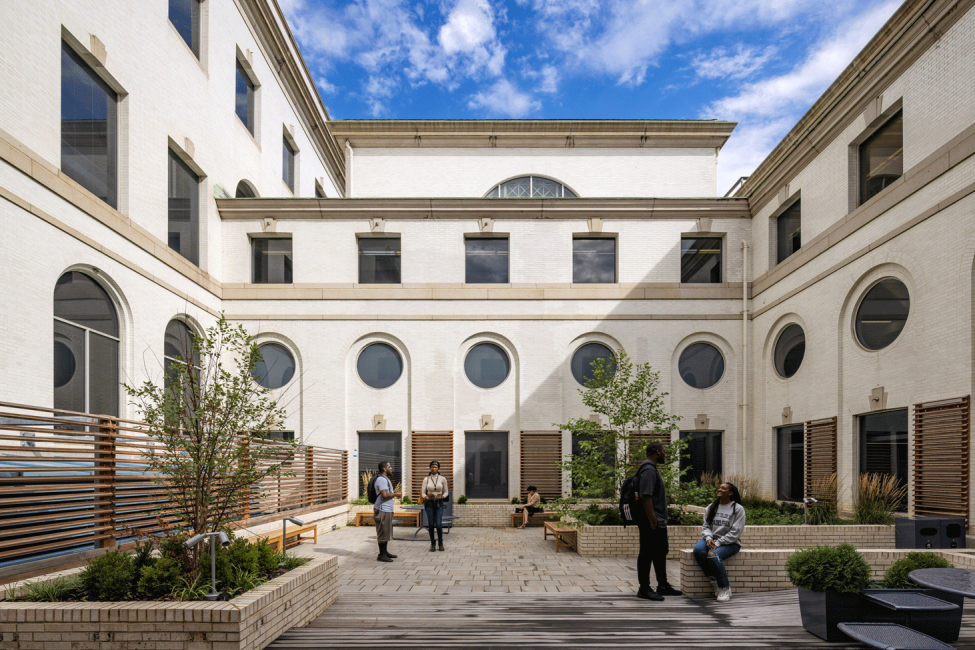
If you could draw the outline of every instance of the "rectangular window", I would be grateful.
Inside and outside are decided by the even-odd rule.
[[[359,258],[359,284],[401,284],[401,241],[399,237],[377,238],[358,238]]]
[[[200,0],[169,0],[169,20],[197,58],[200,58]]]
[[[368,481],[362,481],[363,474],[368,473],[370,477],[378,472],[379,462],[388,461],[392,466],[392,475],[390,480],[394,488],[402,481],[402,432],[360,432],[358,449],[352,453],[358,456],[358,470],[359,496],[365,496]]]
[[[616,240],[612,238],[577,237],[573,239],[573,283],[616,283]]]
[[[64,173],[113,208],[117,208],[118,95],[101,80],[66,43],[62,42],[61,73],[61,168]]]
[[[294,195],[295,189],[295,159],[296,153],[289,142],[287,138],[283,138],[283,180]]]
[[[899,112],[859,146],[859,187],[860,205],[880,192],[903,175],[903,113]]]
[[[722,283],[722,237],[681,237],[681,283]]]
[[[801,501],[804,496],[804,426],[800,424],[775,429],[777,440],[777,499],[787,501]]]
[[[289,284],[293,282],[293,268],[292,237],[285,238],[256,238],[252,239],[253,261],[253,283]]]
[[[798,200],[776,219],[777,263],[780,263],[799,250],[801,246],[801,200]]]
[[[169,246],[195,265],[199,265],[199,177],[170,149],[169,157],[168,230]]]
[[[908,409],[870,414],[859,416],[860,450],[860,474],[877,473],[896,477],[901,485],[906,485],[908,477]],[[906,511],[907,501],[906,495],[899,510]]]
[[[465,283],[509,283],[509,242],[507,237],[491,238],[470,237],[465,239],[465,264],[466,268]]]
[[[241,121],[253,135],[255,132],[255,117],[254,113],[255,101],[255,89],[254,84],[238,59],[236,66],[236,104],[235,109],[237,115]]]
[[[680,459],[680,466],[682,470],[687,469],[687,473],[681,478],[685,482],[698,482],[704,472],[719,476],[722,472],[722,459],[721,432],[711,431],[694,431],[692,432],[680,432],[681,439],[688,439],[689,443],[686,454],[689,457]]]
[[[508,432],[466,432],[466,467],[465,494],[470,498],[508,498]]]

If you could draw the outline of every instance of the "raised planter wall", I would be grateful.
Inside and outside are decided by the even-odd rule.
[[[744,549],[763,549],[800,548],[823,545],[835,546],[844,543],[849,543],[859,548],[894,548],[894,526],[844,526],[746,526],[742,539]],[[584,526],[577,532],[577,547],[579,555],[590,557],[637,557],[639,549],[639,534],[637,526]],[[691,549],[701,538],[701,526],[670,526],[668,530],[670,552],[668,559],[678,560],[678,553],[683,549]]]
[[[461,527],[491,527],[495,528],[510,527],[510,516],[518,506],[509,503],[489,504],[466,504],[462,505],[454,503],[453,512],[455,517],[454,526]],[[355,513],[360,512],[372,512],[374,506],[370,505],[350,506],[348,520],[353,526],[355,521]]]
[[[317,559],[232,600],[224,602],[186,602],[64,603],[0,602],[0,646],[6,650],[64,650],[68,648],[108,648],[150,650],[261,650],[291,627],[306,625],[334,602],[338,592],[337,556],[327,556]]]

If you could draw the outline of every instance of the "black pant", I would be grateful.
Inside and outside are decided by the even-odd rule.
[[[654,529],[647,520],[637,520],[640,536],[640,547],[638,559],[638,576],[640,588],[645,589],[650,588],[649,578],[651,563],[654,568],[658,588],[669,584],[666,569],[666,558],[669,551],[669,541],[666,527],[658,527]]]

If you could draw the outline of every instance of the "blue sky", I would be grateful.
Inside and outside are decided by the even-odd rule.
[[[739,176],[748,176],[901,4],[879,0],[725,0],[290,0],[279,1],[332,119],[472,119],[495,118],[560,119],[720,119],[740,122],[734,134],[719,156],[718,193],[723,194]]]

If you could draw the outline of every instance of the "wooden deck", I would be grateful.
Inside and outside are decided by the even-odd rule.
[[[838,650],[867,647],[854,642],[827,644],[801,628],[796,590],[736,596],[727,604],[677,597],[659,604],[617,594],[589,593],[465,593],[461,594],[345,593],[322,615],[305,628],[293,628],[268,647],[273,650],[304,650],[312,648],[427,648],[445,649],[592,648],[832,648]],[[975,608],[965,618],[957,648],[975,648]]]

